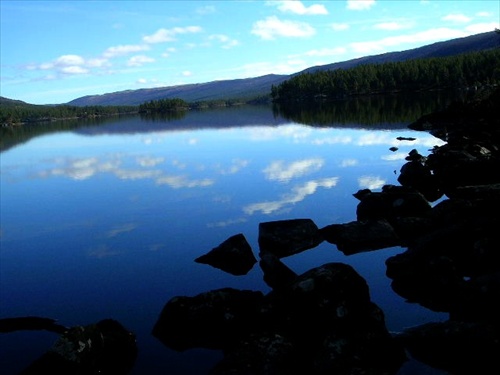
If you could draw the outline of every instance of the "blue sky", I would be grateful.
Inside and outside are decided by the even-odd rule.
[[[37,104],[64,103],[82,96],[132,89],[159,87],[259,76],[267,74],[291,74],[311,66],[336,62],[363,56],[409,49],[436,42],[499,29],[500,0],[453,1],[449,0],[395,0],[233,1],[45,1],[0,0],[1,25],[0,36],[1,80],[0,95]]]

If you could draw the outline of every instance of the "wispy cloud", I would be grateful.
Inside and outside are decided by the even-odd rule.
[[[404,44],[410,45],[418,43],[422,43],[463,37],[467,35],[465,32],[459,30],[446,28],[437,28],[435,29],[431,29],[424,31],[415,33],[384,38],[379,40],[351,43],[350,46],[353,51],[361,55],[365,54],[376,53],[385,51],[389,48]]]
[[[471,18],[463,14],[459,14],[453,13],[455,14],[450,14],[445,16],[441,18],[444,21],[448,21],[456,23],[467,23],[471,21]]]
[[[329,189],[337,185],[339,179],[337,176],[332,178],[328,178],[309,181],[301,185],[294,187],[290,193],[283,195],[281,199],[274,201],[268,201],[250,204],[244,207],[243,210],[246,214],[251,215],[257,212],[260,212],[264,214],[270,214],[283,209],[287,206],[295,204],[304,200],[308,196],[314,194],[318,188],[322,188]]]
[[[153,34],[144,36],[143,39],[144,42],[150,44],[154,44],[175,41],[177,35],[181,34],[194,33],[198,33],[202,31],[202,28],[199,26],[189,26],[185,27],[176,27],[171,29],[167,29],[163,28],[159,29]]]
[[[130,58],[127,63],[127,66],[134,67],[138,67],[142,66],[147,63],[151,63],[155,62],[155,59],[144,55],[137,55]]]
[[[323,4],[313,4],[308,6],[304,5],[302,1],[296,0],[286,0],[282,1],[268,1],[267,4],[272,6],[276,6],[280,11],[292,13],[300,15],[327,15],[329,12]]]
[[[216,182],[212,179],[190,179],[185,176],[181,176],[174,175],[170,176],[163,176],[156,179],[156,183],[159,185],[167,185],[175,189],[182,188],[186,188],[205,187],[213,185]]]
[[[404,21],[406,22],[384,22],[373,25],[375,29],[389,31],[393,31],[411,28],[412,27],[412,23],[408,21]]]
[[[214,35],[210,35],[208,39],[212,41],[217,41],[221,44],[221,48],[228,49],[239,45],[239,44],[238,40],[230,38],[229,36],[222,34],[212,34]]]
[[[376,189],[380,188],[386,184],[386,181],[382,179],[378,176],[362,176],[358,178],[358,183],[360,188],[375,189]]]
[[[106,58],[111,58],[128,55],[134,53],[146,51],[147,51],[151,48],[147,45],[143,44],[138,44],[136,45],[121,45],[113,46],[108,48],[104,51],[103,56]]]
[[[287,20],[281,20],[275,16],[270,16],[263,20],[255,22],[252,28],[251,33],[265,40],[272,40],[278,37],[297,37],[301,38],[313,36],[316,32],[314,28],[307,23],[303,22]]]
[[[375,0],[347,0],[347,3],[346,8],[350,10],[358,11],[367,10],[374,6],[376,2]]]
[[[349,29],[350,27],[350,25],[346,23],[333,23],[332,25],[331,23],[331,28],[336,31],[344,31]]]
[[[320,158],[312,158],[308,159],[305,159],[292,162],[287,164],[283,161],[275,161],[273,162],[263,170],[267,180],[274,180],[282,182],[287,182],[295,178],[309,174],[313,172],[317,171],[322,168],[324,164],[324,160]]]

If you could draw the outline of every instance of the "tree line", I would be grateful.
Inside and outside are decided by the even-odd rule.
[[[93,118],[116,115],[135,113],[138,111],[137,106],[88,106],[82,107],[66,105],[37,105],[25,103],[25,102],[1,98],[0,101],[0,125],[7,125],[45,121],[51,121],[57,119],[74,119]]]
[[[500,48],[490,50],[470,53],[447,57],[416,59],[399,62],[361,65],[348,69],[330,70],[299,74],[271,88],[271,99],[276,102],[284,102],[302,100],[337,99],[350,96],[405,91],[416,91],[449,88],[463,88],[484,85],[496,85],[500,83]]]

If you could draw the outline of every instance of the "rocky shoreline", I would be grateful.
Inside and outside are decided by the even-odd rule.
[[[153,330],[153,334],[170,348],[180,351],[195,347],[216,348],[224,351],[224,359],[212,369],[211,374],[396,374],[408,355],[431,366],[454,374],[497,373],[500,369],[497,357],[500,352],[500,220],[498,216],[500,202],[500,89],[486,98],[472,103],[454,105],[442,112],[423,117],[410,127],[428,131],[447,142],[444,146],[434,148],[427,157],[414,150],[410,152],[398,178],[399,186],[387,185],[379,192],[361,190],[353,195],[359,200],[356,221],[318,228],[309,218],[263,223],[259,227],[259,262],[265,281],[273,290],[269,293],[228,289],[213,290],[193,297],[175,297],[166,304]],[[279,260],[314,247],[325,240],[347,255],[397,246],[407,249],[385,261],[393,290],[404,298],[434,311],[449,313],[449,321],[425,324],[391,336],[386,329],[383,312],[371,301],[365,281],[350,266],[340,263],[329,263],[297,275]],[[256,261],[243,235],[238,233],[245,246],[239,247],[232,238],[198,259],[230,273],[239,264],[239,270],[250,270]]]
[[[500,230],[500,89],[481,100],[465,104],[454,104],[444,111],[423,117],[409,127],[428,132],[448,142],[424,156],[413,150],[402,167],[398,180],[401,186],[387,185],[377,192],[366,189],[353,194],[359,201],[356,212],[357,220],[349,223],[332,224],[320,229],[310,218],[260,223],[259,228],[259,251],[257,259],[243,234],[237,234],[195,260],[234,275],[245,275],[258,263],[270,293],[224,288],[205,292],[195,296],[179,296],[167,301],[151,333],[166,346],[178,352],[197,347],[223,350],[224,357],[209,373],[214,375],[245,374],[395,374],[410,356],[428,365],[454,374],[499,373],[500,333]],[[133,366],[137,350],[134,335],[114,320],[105,320],[89,326],[68,328],[57,325],[51,319],[29,317],[0,320],[0,333],[23,329],[46,329],[62,334],[51,350],[22,373],[35,374],[44,372],[86,374],[127,374]],[[383,311],[371,301],[366,281],[350,266],[342,263],[327,263],[298,275],[280,260],[315,247],[325,240],[346,255],[398,246],[403,246],[402,252],[386,260],[386,274],[392,281],[391,287],[401,297],[435,311],[449,313],[449,320],[417,326],[396,334],[389,333],[385,324]]]

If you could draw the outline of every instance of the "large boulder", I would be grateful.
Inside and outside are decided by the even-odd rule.
[[[357,219],[361,221],[375,219],[386,219],[391,220],[400,217],[408,217],[406,216],[416,217],[424,216],[431,210],[431,206],[425,197],[415,189],[406,187],[390,185],[385,185],[380,192],[373,192],[367,189],[361,190],[353,195],[360,200],[356,210]]]
[[[321,232],[326,241],[336,245],[338,249],[346,255],[350,255],[365,251],[369,251],[396,246],[402,244],[392,225],[386,220],[380,220],[354,221],[349,223],[341,224],[332,224],[321,229]]]
[[[27,375],[37,375],[46,374],[65,375],[70,374],[81,375],[92,374],[115,375],[124,375],[129,373],[134,366],[137,355],[137,348],[135,335],[127,330],[118,321],[107,319],[91,325],[73,327],[64,332],[49,351],[34,362],[20,374]]]
[[[214,248],[206,254],[195,259],[195,262],[200,263],[207,264],[234,275],[246,275],[257,261],[249,244],[244,235],[240,233],[229,238],[218,246]]]
[[[315,223],[310,219],[295,219],[291,220],[285,220],[259,223],[259,234],[258,241],[261,252],[269,252],[274,254],[280,258],[292,255],[318,246],[323,240]]]
[[[193,297],[182,296],[171,298],[164,307],[153,329],[152,334],[168,347],[178,351],[183,351],[191,348],[200,347],[212,349],[223,349],[233,344],[243,336],[255,330],[259,323],[259,311],[264,296],[260,291],[238,290],[230,288],[224,288],[202,293]]]

